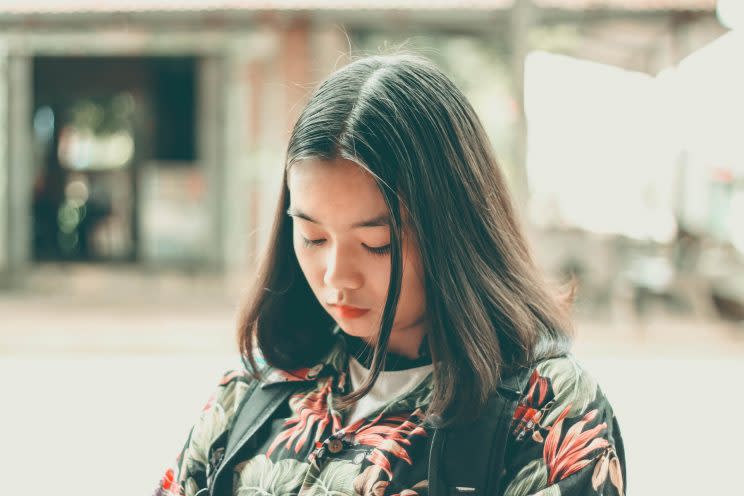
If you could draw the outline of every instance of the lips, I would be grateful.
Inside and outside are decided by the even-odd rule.
[[[369,309],[358,308],[349,306],[333,305],[335,311],[341,318],[348,319],[358,318],[367,313]]]

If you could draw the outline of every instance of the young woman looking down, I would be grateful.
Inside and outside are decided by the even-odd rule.
[[[479,119],[460,90],[429,61],[409,54],[361,58],[334,73],[317,88],[295,125],[287,150],[284,180],[268,248],[239,324],[239,341],[246,368],[225,374],[192,431],[174,469],[168,470],[158,490],[158,495],[401,495],[453,494],[558,495],[624,494],[624,449],[613,410],[599,387],[570,354],[570,292],[550,287],[537,269],[517,219],[507,187]],[[464,487],[450,480],[482,462],[483,453],[502,453],[487,483]],[[501,440],[475,439],[466,452],[460,452],[452,433],[465,432],[490,419],[506,434]],[[506,383],[519,385],[502,422],[492,408]],[[449,444],[434,441],[438,432],[450,432]]]

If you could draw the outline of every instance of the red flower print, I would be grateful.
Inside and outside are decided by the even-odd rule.
[[[312,431],[316,429],[312,442],[318,442],[327,426],[331,424],[334,432],[341,428],[341,420],[339,414],[331,410],[328,406],[327,399],[331,389],[331,380],[327,380],[322,387],[309,393],[301,393],[293,396],[290,400],[290,406],[296,415],[285,421],[284,425],[289,427],[277,436],[265,454],[270,457],[275,448],[286,440],[285,449],[290,449],[292,444],[296,439],[295,454],[299,452],[308,440]]]
[[[164,489],[170,489],[171,486],[174,480],[174,473],[173,469],[169,468],[166,472],[163,478],[161,485]]]
[[[540,376],[535,369],[530,378],[528,390],[526,394],[520,401],[515,410],[513,417],[513,423],[514,425],[513,434],[518,441],[523,439],[528,433],[540,427],[539,422],[544,417],[545,413],[553,404],[553,394],[551,389],[550,382],[547,378]]]
[[[529,381],[529,388],[524,399],[528,404],[534,408],[537,408],[545,404],[550,388],[550,384],[548,379],[539,375],[536,369],[532,374]]]
[[[526,432],[531,430],[537,426],[539,428],[539,422],[543,415],[543,411],[528,407],[520,404],[515,410],[513,417],[513,419],[516,423],[513,433],[517,438],[517,440],[521,440],[524,436]]]
[[[361,445],[370,446],[375,448],[366,458],[375,465],[383,469],[390,479],[392,477],[391,464],[385,452],[389,453],[411,465],[412,461],[403,445],[410,446],[412,436],[428,436],[426,430],[417,423],[411,420],[423,420],[423,412],[419,408],[409,416],[390,416],[383,418],[379,416],[367,424],[362,426],[362,420],[347,428],[353,435],[354,442]]]
[[[387,474],[388,478],[392,478],[392,469],[390,461],[384,453],[377,449],[375,449],[369,453],[366,457],[374,466],[382,470]]]
[[[205,412],[209,410],[213,405],[216,398],[216,394],[212,394],[202,409],[202,412]]]
[[[278,369],[274,369],[268,374],[266,382],[268,383],[283,382],[289,382],[306,381],[316,379],[323,367],[322,363],[310,368],[302,368],[289,371]]]
[[[173,468],[168,468],[161,481],[159,491],[156,492],[156,495],[169,496],[179,496],[183,494],[182,490],[182,486],[175,481],[175,476]]]
[[[607,424],[603,422],[585,431],[583,429],[590,422],[597,417],[598,409],[591,410],[579,421],[569,428],[561,441],[563,422],[570,410],[572,405],[568,405],[561,413],[547,435],[543,451],[543,456],[548,469],[548,483],[550,484],[563,479],[580,470],[592,462],[593,458],[587,457],[591,453],[609,446],[608,439],[597,437],[607,428]]]
[[[353,480],[353,485],[355,494],[363,496],[383,496],[386,488],[389,486],[390,482],[380,478],[380,468],[375,466],[369,466]]]
[[[244,372],[240,370],[233,370],[235,371],[231,371],[223,376],[219,382],[219,386],[224,386],[237,377],[243,376]]]
[[[592,486],[595,491],[599,491],[605,482],[609,473],[610,483],[614,486],[620,496],[623,495],[624,484],[621,465],[618,457],[613,446],[611,446],[606,449],[597,463],[592,476]]]

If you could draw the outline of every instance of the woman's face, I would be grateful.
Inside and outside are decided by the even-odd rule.
[[[293,245],[298,262],[308,282],[319,302],[347,334],[359,337],[372,344],[376,339],[388,290],[390,270],[390,230],[388,224],[388,209],[373,177],[354,162],[345,159],[327,160],[309,159],[293,163],[288,175],[288,186],[290,193],[290,207],[288,212],[293,218]],[[418,246],[409,229],[405,227],[402,241],[403,269],[401,292],[388,349],[405,356],[416,357],[419,345],[424,334],[425,298],[422,269]]]

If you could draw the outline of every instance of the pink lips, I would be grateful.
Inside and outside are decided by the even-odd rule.
[[[348,319],[358,318],[367,313],[370,309],[364,309],[355,307],[338,305],[333,305],[333,307],[336,312],[341,318]]]

